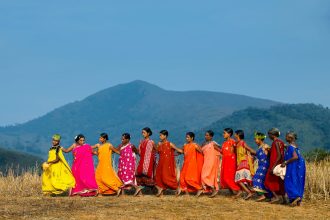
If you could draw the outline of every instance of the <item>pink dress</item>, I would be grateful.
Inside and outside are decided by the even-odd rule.
[[[121,147],[120,151],[120,155],[118,167],[118,176],[124,184],[123,187],[131,186],[132,185],[136,185],[135,172],[136,158],[135,154],[132,149],[133,145],[130,143],[126,145]]]
[[[95,172],[93,158],[92,148],[90,145],[86,144],[84,145],[75,147],[73,151],[73,155],[74,159],[72,167],[72,172],[74,177],[76,181],[76,185],[75,186],[72,190],[71,192],[71,196],[78,195],[87,197],[89,196],[93,196],[97,195],[98,189],[98,187],[95,178]]]

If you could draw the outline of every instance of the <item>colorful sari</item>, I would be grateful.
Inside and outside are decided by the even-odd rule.
[[[269,168],[267,172],[264,185],[265,185],[266,189],[279,195],[284,195],[285,193],[284,185],[284,181],[279,177],[273,174],[271,169],[277,165],[282,164],[284,160],[284,153],[285,145],[283,141],[279,139],[276,139],[272,144],[272,146],[270,150],[270,157]],[[281,160],[276,164],[275,165],[277,158],[277,152],[276,147],[277,143],[280,147]]]
[[[269,168],[269,158],[265,151],[267,151],[271,148],[266,144],[262,144],[264,145],[260,146],[256,153],[256,157],[257,159],[255,162],[255,168],[256,172],[253,178],[253,190],[259,193],[267,193],[267,191],[264,185],[266,175],[267,171]]]
[[[175,150],[171,148],[170,142],[166,141],[167,142],[162,143],[158,146],[159,160],[156,171],[156,175],[155,179],[156,185],[157,186],[165,190],[166,189],[172,189],[174,190],[178,188],[178,183],[176,173],[175,151]]]
[[[229,189],[235,191],[241,190],[240,189],[240,187],[236,184],[235,180],[235,176],[237,168],[237,165],[235,149],[236,142],[232,139],[229,139],[224,142],[222,146],[222,162],[220,180],[220,184],[222,189]]]
[[[66,161],[60,146],[56,147],[52,147],[49,152],[48,161],[48,162],[56,160],[56,155],[58,155],[59,161],[56,163],[51,165],[48,169],[43,172],[42,177],[42,190],[44,194],[52,194],[57,195],[62,194],[71,190],[75,185],[75,180],[70,167]]]
[[[293,157],[293,154],[295,151],[298,157],[298,160],[292,162],[288,164],[287,163],[285,179],[284,180],[285,190],[287,194],[290,201],[291,202],[297,198],[299,198],[298,197],[302,199],[304,194],[305,180],[306,170],[305,161],[301,154],[299,149],[293,146],[289,146],[285,154],[285,161],[288,160]]]
[[[204,161],[202,170],[201,177],[203,188],[207,190],[207,188],[213,187],[217,190],[219,190],[218,180],[217,182],[220,161],[220,153],[214,149],[214,142],[210,142],[203,146],[202,149],[204,157]]]
[[[123,188],[126,188],[136,184],[135,173],[135,169],[136,157],[134,152],[133,151],[133,146],[130,142],[126,145],[121,147],[120,151],[120,155],[118,167],[118,175],[121,180],[123,183]]]
[[[139,146],[140,160],[138,165],[136,174],[137,184],[140,186],[153,186],[155,185],[154,176],[154,172],[156,161],[156,151],[154,148],[154,143],[152,140],[148,139],[149,140],[142,140]]]
[[[110,143],[105,143],[98,148],[98,155],[99,163],[95,173],[96,179],[98,185],[99,193],[104,195],[108,195],[115,194],[123,184],[117,175],[112,166],[112,151],[110,148]]]
[[[201,177],[201,173],[203,165],[204,160],[202,154],[196,150],[197,143],[191,143],[190,144],[186,144],[183,149],[184,151],[184,161],[182,169],[180,175],[180,187],[183,192],[195,192],[202,189]]]
[[[235,176],[235,181],[236,183],[240,183],[251,184],[254,173],[253,159],[249,152],[245,147],[246,144],[243,139],[236,144],[237,162],[237,170]]]
[[[87,144],[84,145],[75,147],[72,152],[73,152],[74,161],[73,162],[72,168],[73,176],[75,177],[76,183],[76,184],[71,193],[71,196],[78,195],[86,197],[90,196],[94,196],[97,195],[98,191],[98,187],[95,178],[95,174],[93,158],[93,151],[91,146]]]

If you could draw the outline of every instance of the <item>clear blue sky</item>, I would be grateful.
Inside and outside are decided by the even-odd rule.
[[[208,1],[181,0],[151,1],[73,1],[69,0],[45,1],[1,0],[0,8],[0,125],[24,122],[39,116],[67,103],[78,100],[107,87],[137,79],[145,80],[171,90],[208,90],[235,93],[292,103],[312,102],[330,107],[330,0],[290,0],[262,1],[248,0],[224,1],[220,0]]]

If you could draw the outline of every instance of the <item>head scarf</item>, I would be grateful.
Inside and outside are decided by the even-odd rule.
[[[55,134],[55,136],[54,134],[52,138],[54,139],[52,140],[59,141],[61,140],[61,136],[59,134]]]

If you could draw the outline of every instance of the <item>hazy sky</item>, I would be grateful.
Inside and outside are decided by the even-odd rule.
[[[292,103],[312,102],[330,107],[330,0],[287,0],[265,1],[246,0],[226,1],[219,0],[209,1],[178,0],[156,1],[70,1],[0,0],[0,125],[25,122],[72,101],[79,100],[102,89],[137,79],[145,80],[171,90],[208,90],[235,93]]]

